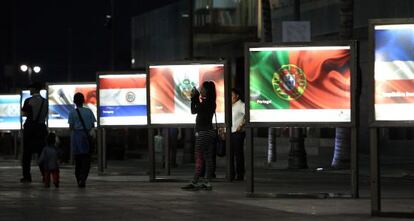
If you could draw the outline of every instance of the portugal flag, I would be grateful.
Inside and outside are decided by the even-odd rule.
[[[340,46],[336,47],[286,47],[264,48],[250,48],[250,106],[252,110],[271,109],[350,109],[351,103],[351,96],[350,91],[351,85],[350,62],[351,55],[349,46]]]

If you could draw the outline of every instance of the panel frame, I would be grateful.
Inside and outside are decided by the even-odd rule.
[[[20,112],[19,117],[20,121],[19,122],[19,128],[17,129],[1,129],[0,127],[0,131],[4,132],[5,131],[19,131],[23,129],[21,121],[22,117],[21,110],[21,100],[22,98],[21,93],[13,94],[5,94],[1,93],[0,96],[19,96],[19,114]]]
[[[100,71],[96,73],[97,94],[97,126],[100,128],[112,128],[116,129],[123,128],[139,128],[137,129],[143,128],[147,128],[148,126],[148,94],[146,94],[146,101],[147,119],[147,123],[142,125],[101,125],[100,114],[99,107],[100,109],[100,83],[99,79],[100,76],[109,75],[145,75],[146,81],[146,93],[148,93],[147,86],[148,76],[146,71],[144,70],[127,70],[123,71]]]
[[[224,101],[225,105],[224,116],[224,123],[218,123],[217,125],[220,127],[226,127],[227,125],[231,125],[231,99],[225,99],[230,97],[231,93],[229,73],[229,66],[227,60],[189,60],[187,61],[161,62],[148,63],[147,67],[147,95],[148,99],[147,101],[148,115],[147,113],[148,119],[148,126],[151,128],[195,128],[195,123],[184,123],[162,124],[153,124],[151,121],[151,106],[150,95],[151,97],[150,90],[150,66],[186,65],[204,65],[208,64],[217,65],[224,65]],[[215,123],[212,124],[215,126]],[[213,120],[214,122],[214,115]]]
[[[245,96],[246,106],[245,104],[246,118],[246,126],[249,127],[315,127],[319,128],[330,127],[355,127],[357,123],[357,115],[356,111],[357,99],[357,89],[358,85],[357,76],[357,67],[358,49],[358,45],[356,41],[328,41],[324,42],[300,43],[245,43],[245,92],[246,90]],[[249,68],[250,64],[249,49],[259,47],[322,47],[326,46],[349,46],[351,55],[350,60],[351,84],[350,92],[351,96],[350,104],[351,118],[350,122],[308,122],[304,121],[298,122],[250,122],[250,70]]]
[[[66,129],[68,130],[71,128],[67,127],[50,127],[49,118],[49,86],[58,85],[80,85],[95,84],[97,90],[97,86],[96,82],[60,82],[50,82],[46,84],[47,96],[48,113],[47,118],[47,125],[49,129],[56,130]],[[96,121],[96,125],[98,125],[97,123]],[[97,104],[98,106],[98,103]]]
[[[373,19],[369,20],[368,28],[369,27],[368,33],[369,37],[368,42],[368,52],[369,50],[368,57],[369,66],[368,79],[368,100],[369,110],[368,125],[371,127],[414,127],[414,120],[400,120],[392,121],[376,120],[375,113],[375,26],[382,25],[414,24],[414,18],[396,18],[394,19]]]

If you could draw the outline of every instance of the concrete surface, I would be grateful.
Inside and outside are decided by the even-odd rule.
[[[19,183],[21,171],[18,161],[12,160],[0,159],[0,220],[140,220],[333,220],[337,221],[348,220],[407,220],[403,218],[382,218],[370,216],[370,205],[368,181],[368,176],[361,176],[361,199],[288,199],[248,198],[245,193],[245,184],[241,182],[228,183],[224,181],[224,168],[220,167],[217,172],[218,178],[213,184],[213,191],[200,191],[192,192],[180,190],[181,186],[186,184],[191,178],[193,170],[193,165],[182,165],[172,170],[172,176],[177,182],[148,182],[144,160],[110,161],[106,174],[98,176],[96,166],[92,169],[86,188],[81,190],[75,185],[72,165],[63,165],[61,169],[61,186],[58,190],[53,187],[47,189],[42,186],[37,168],[33,166],[33,184],[23,184]],[[292,170],[257,167],[256,172],[256,192],[298,193],[335,192],[347,192],[349,188],[349,176],[346,171],[332,171],[316,172],[312,169],[306,170]],[[414,213],[414,179],[410,176],[394,177],[383,178],[384,192],[383,211],[400,211]],[[158,177],[167,178],[160,173]]]

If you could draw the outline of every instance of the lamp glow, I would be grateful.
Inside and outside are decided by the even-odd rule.
[[[34,65],[33,70],[35,73],[39,73],[41,71],[41,67],[37,66],[35,66]]]
[[[20,69],[22,72],[26,72],[28,70],[28,66],[26,65],[22,65],[21,64]]]

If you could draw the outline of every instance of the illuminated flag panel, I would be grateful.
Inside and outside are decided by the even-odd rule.
[[[194,124],[195,122],[196,115],[191,114],[191,91],[193,87],[199,88],[204,81],[214,81],[216,88],[217,98],[216,102],[217,106],[216,111],[218,123],[224,123],[224,109],[225,105],[224,96],[224,64],[193,64],[191,65],[158,65],[149,67],[150,91],[150,98],[151,124]]]
[[[375,120],[380,121],[399,121],[414,120],[414,49],[414,24],[397,24],[395,25],[376,25],[374,29],[375,43],[375,68],[374,72],[375,84]]]
[[[249,55],[250,122],[351,122],[351,46],[299,46],[297,47],[265,47],[249,48]]]
[[[21,109],[20,104],[21,96],[19,95],[0,95],[0,130],[20,130],[21,128],[21,124],[20,120],[21,116]]]
[[[146,78],[146,74],[123,74],[121,75],[99,75],[99,82],[99,124],[104,126],[107,125],[147,125]]]
[[[48,126],[51,128],[69,128],[68,119],[69,112],[75,108],[75,106],[73,102],[73,98],[76,93],[79,92],[83,94],[85,98],[85,106],[91,109],[96,118],[97,112],[96,85],[97,84],[64,84],[60,85],[56,84],[57,85],[48,85],[48,101],[49,105],[48,120]]]

